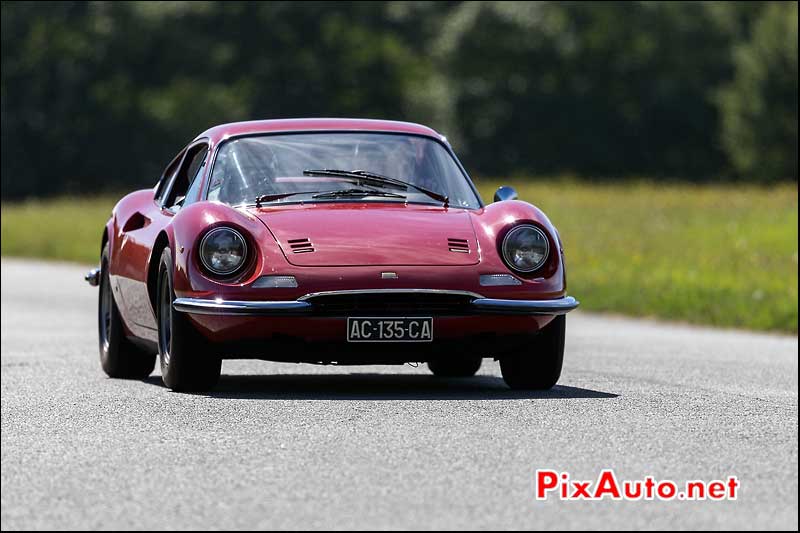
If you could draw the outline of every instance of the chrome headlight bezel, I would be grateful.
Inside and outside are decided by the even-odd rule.
[[[538,271],[547,264],[550,254],[550,240],[546,232],[539,227],[533,224],[520,224],[510,229],[505,235],[501,244],[501,251],[502,257],[505,263],[512,271],[527,274]],[[517,266],[512,259],[512,250],[509,250],[509,240],[521,231],[528,231],[532,230],[540,235],[545,245],[545,250],[542,260],[531,268],[524,269]]]
[[[198,247],[198,253],[202,266],[210,273],[215,276],[222,277],[229,277],[239,272],[247,264],[248,254],[248,247],[247,240],[241,232],[236,229],[229,226],[219,226],[208,231],[201,240]],[[234,267],[224,270],[213,267],[207,259],[205,247],[208,243],[210,237],[220,232],[229,232],[241,243],[242,249],[241,261]]]

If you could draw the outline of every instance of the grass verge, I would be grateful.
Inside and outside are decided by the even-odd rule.
[[[583,309],[662,318],[709,325],[789,332],[798,332],[798,190],[796,185],[762,188],[747,186],[658,185],[646,182],[608,185],[562,182],[516,180],[507,182],[518,189],[521,198],[542,208],[560,231],[566,250],[569,292],[581,300]],[[19,256],[96,263],[99,252],[100,232],[116,199],[108,197],[90,198],[67,198],[2,205],[1,253],[5,256]],[[490,200],[499,181],[483,180],[478,183],[485,200]]]
[[[542,208],[559,230],[565,247],[569,292],[581,300],[583,309],[663,318],[710,325],[790,332],[798,332],[798,190],[795,184],[766,189],[749,186],[668,185],[661,186],[650,183],[599,185],[580,183],[515,182],[521,198]],[[499,182],[482,182],[480,186],[483,197],[488,200]]]

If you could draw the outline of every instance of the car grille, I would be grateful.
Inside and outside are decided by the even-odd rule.
[[[384,293],[377,292],[373,293],[359,293],[331,294],[307,297],[306,301],[314,305],[314,313],[323,316],[393,316],[458,315],[469,314],[471,310],[470,302],[475,298],[469,294],[449,293],[416,293],[412,292]]]

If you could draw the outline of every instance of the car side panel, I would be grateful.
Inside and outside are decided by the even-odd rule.
[[[118,304],[126,324],[134,335],[152,340],[156,327],[155,317],[149,297],[147,286],[147,273],[153,246],[159,234],[172,219],[172,215],[159,207],[153,200],[153,191],[148,189],[130,194],[121,200],[115,209],[114,220],[114,237],[111,249],[112,259],[110,269],[110,273]]]

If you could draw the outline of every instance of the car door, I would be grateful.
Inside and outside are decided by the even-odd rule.
[[[157,326],[147,287],[147,279],[149,263],[154,245],[159,234],[170,222],[187,200],[186,196],[195,178],[200,179],[209,147],[205,141],[199,141],[184,149],[168,166],[151,200],[131,217],[133,224],[126,223],[121,229],[120,244],[118,251],[120,263],[127,265],[128,274],[125,280],[124,295],[128,318],[132,329],[142,328],[154,332]],[[137,336],[152,337],[147,331],[133,331]],[[187,201],[196,201],[196,197]]]

